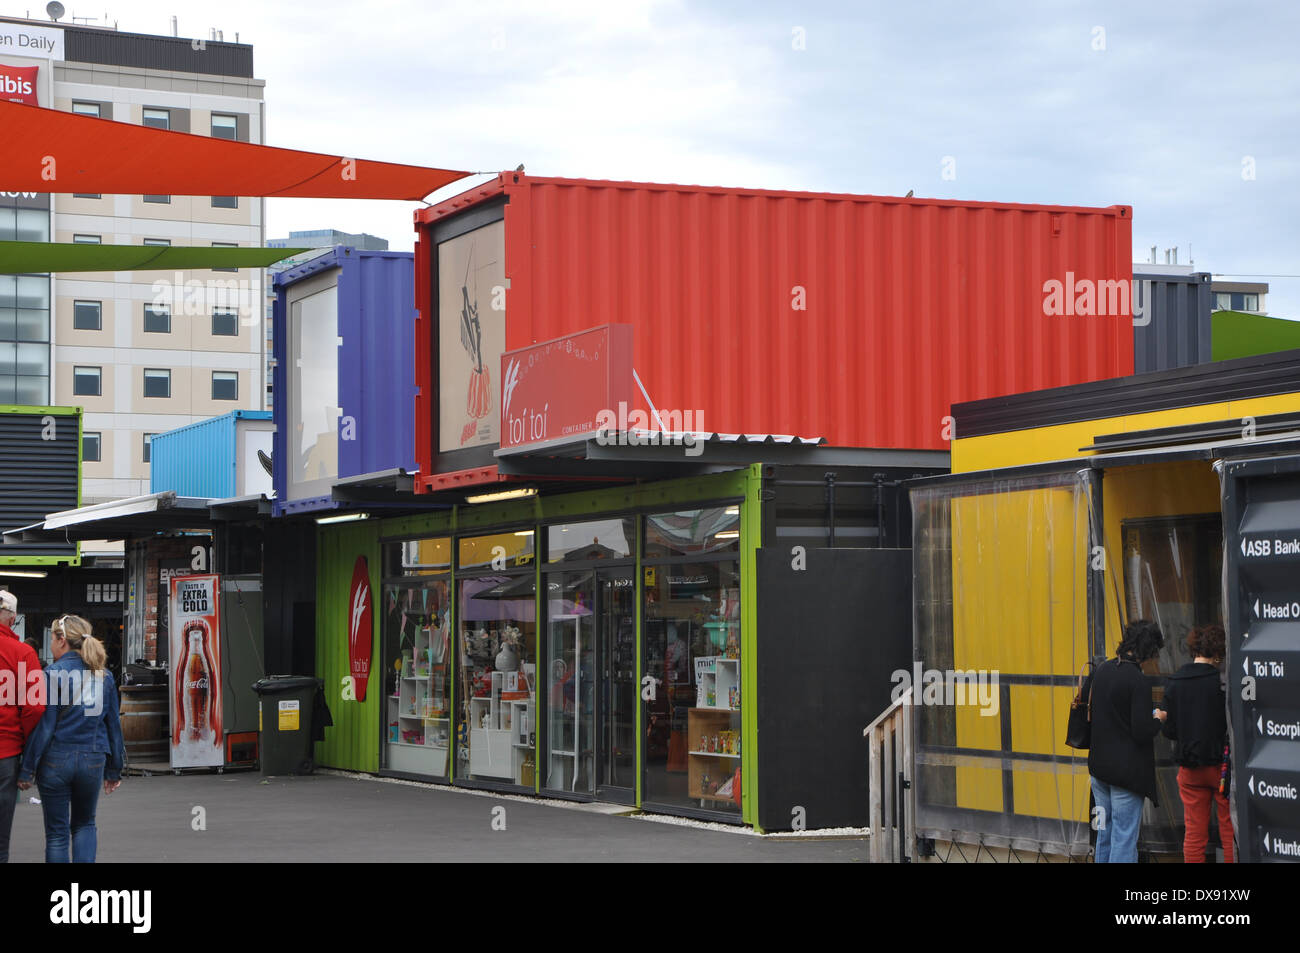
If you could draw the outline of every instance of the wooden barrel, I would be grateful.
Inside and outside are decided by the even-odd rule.
[[[129,686],[122,689],[122,703],[120,709],[122,731],[125,744],[127,764],[166,762],[170,759],[167,735],[168,705],[166,686]]]

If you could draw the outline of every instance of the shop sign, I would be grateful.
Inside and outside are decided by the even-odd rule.
[[[575,439],[597,436],[602,415],[633,403],[632,326],[609,324],[506,353],[501,358],[502,450],[566,438]]]
[[[85,602],[90,603],[116,603],[122,601],[123,589],[123,583],[88,583],[86,587],[86,593]]]
[[[0,99],[37,106],[37,73],[39,66],[22,67],[0,64]]]
[[[220,577],[214,574],[173,576],[170,581],[170,715],[172,728],[170,742],[172,767],[220,767],[224,764],[222,708],[221,636],[217,594],[220,590]]]
[[[360,555],[355,562],[348,604],[349,634],[349,661],[355,699],[360,702],[365,702],[366,692],[372,659],[373,637],[372,612],[372,597],[366,556]]]
[[[54,27],[42,27],[16,23],[0,23],[0,53],[31,58],[64,60],[64,32],[62,28]]]

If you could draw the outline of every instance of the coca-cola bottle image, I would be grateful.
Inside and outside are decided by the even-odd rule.
[[[215,680],[215,666],[208,641],[210,629],[202,619],[195,619],[186,623],[183,632],[184,656],[176,672],[175,709],[177,716],[172,732],[174,743],[191,742],[208,742],[220,746],[218,687]]]
[[[182,700],[186,740],[202,741],[207,732],[211,685],[211,674],[205,658],[202,631],[193,626],[187,627],[188,645],[188,656],[184,667],[183,692]]]

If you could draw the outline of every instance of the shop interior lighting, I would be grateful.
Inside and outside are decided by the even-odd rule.
[[[465,497],[468,504],[478,504],[489,503],[535,496],[537,492],[536,488],[523,488],[469,496]]]
[[[363,512],[357,513],[349,513],[318,518],[314,521],[319,525],[348,522],[368,519],[370,514]]]
[[[517,531],[513,534],[516,536],[523,537],[530,537],[534,534],[532,530],[526,530],[522,531]]]
[[[739,515],[739,505],[733,505],[727,507],[724,511],[726,515],[737,516]]]
[[[29,571],[0,569],[0,577],[42,578],[46,578],[48,574],[46,571]]]
[[[739,530],[727,530],[715,533],[714,536],[717,539],[730,539],[739,537]]]

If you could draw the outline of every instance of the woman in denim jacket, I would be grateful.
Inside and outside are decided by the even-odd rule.
[[[106,653],[102,643],[90,635],[92,625],[79,616],[64,615],[51,628],[53,662],[46,670],[47,708],[25,748],[17,786],[28,789],[34,776],[40,790],[46,837],[45,859],[48,864],[69,862],[69,829],[71,833],[71,861],[94,863],[97,845],[95,819],[100,783],[107,795],[119,787],[124,763],[124,747],[118,710],[118,694],[114,679],[105,668]]]

